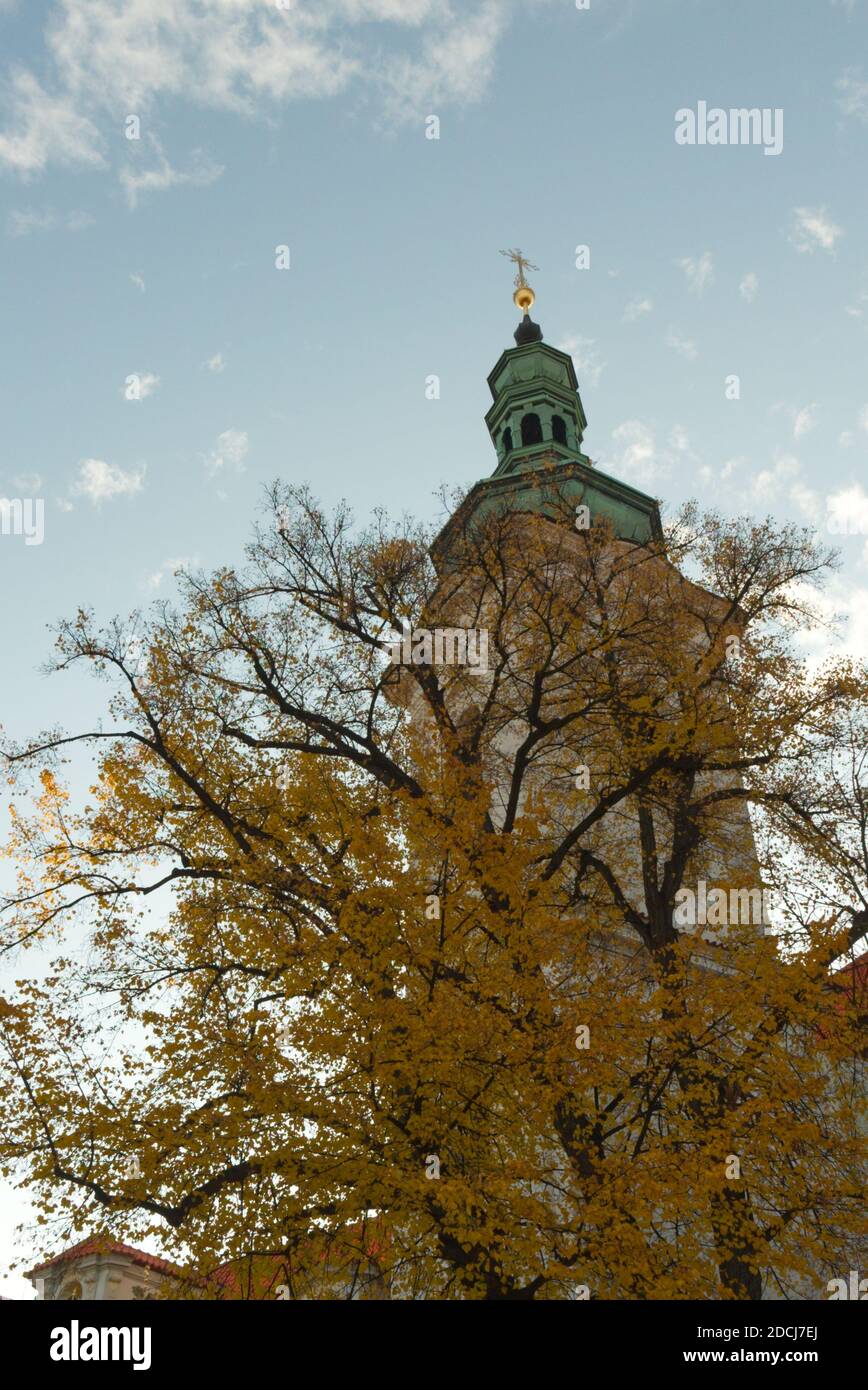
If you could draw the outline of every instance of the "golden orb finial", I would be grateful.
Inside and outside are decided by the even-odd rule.
[[[522,311],[527,316],[535,301],[535,295],[533,290],[528,284],[524,273],[526,269],[539,270],[538,266],[532,264],[523,254],[520,249],[507,249],[500,252],[516,264],[518,268],[514,283],[516,287],[513,296],[514,302]]]

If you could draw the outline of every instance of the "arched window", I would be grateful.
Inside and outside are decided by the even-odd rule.
[[[557,415],[552,415],[552,440],[566,446],[567,444],[566,424],[563,418]]]
[[[541,443],[543,439],[540,419],[536,413],[529,413],[523,417],[521,424],[522,445],[526,446]]]
[[[57,1297],[58,1300],[67,1301],[81,1301],[83,1297],[82,1284],[78,1281],[71,1281],[64,1285]]]
[[[510,453],[513,447],[512,432],[510,428],[506,428],[502,434],[504,455]]]

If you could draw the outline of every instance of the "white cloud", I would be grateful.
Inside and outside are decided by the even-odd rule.
[[[42,477],[37,473],[19,474],[13,480],[14,486],[19,493],[24,496],[35,496],[42,491],[43,483]]]
[[[637,297],[630,302],[626,307],[624,311],[623,318],[624,322],[634,322],[644,315],[651,312],[653,308],[653,302],[651,298],[647,297]]]
[[[333,30],[339,21],[359,22],[376,18],[377,5],[327,2],[306,13],[297,5],[284,12],[255,0],[191,0],[181,5],[175,0],[67,0],[63,14],[46,34],[46,43],[62,89],[79,101],[138,114],[158,97],[192,96],[203,105],[251,112],[260,93],[276,97],[329,94],[341,88],[356,69],[359,61],[345,58]]]
[[[226,367],[226,363],[221,352],[217,352],[210,358],[204,364],[210,372],[217,374],[222,373]]]
[[[77,111],[74,97],[69,91],[53,96],[45,91],[31,73],[20,69],[14,76],[11,83],[12,131],[0,132],[0,163],[23,175],[40,172],[50,163],[75,166],[101,167],[105,162],[100,149],[101,141],[97,128],[89,118]]]
[[[765,508],[773,506],[777,507],[788,504],[801,514],[803,518],[816,526],[821,523],[822,508],[820,496],[802,481],[800,461],[793,455],[786,453],[778,456],[771,467],[759,471],[749,486],[748,499],[751,504]]]
[[[726,460],[716,474],[714,467],[708,464],[702,464],[696,470],[699,478],[706,484],[718,484],[722,482],[729,482],[736,470],[747,461],[739,455]],[[696,457],[689,448],[689,443],[684,453],[692,459]],[[678,436],[670,436],[671,441]]]
[[[160,377],[152,372],[134,372],[127,375],[121,392],[125,399],[133,403],[143,400],[152,395],[160,384]]]
[[[654,427],[639,419],[629,419],[612,430],[612,439],[616,452],[603,460],[604,469],[641,485],[647,485],[670,474],[673,467],[695,460],[685,429],[680,424],[673,425],[665,445],[658,445]]]
[[[78,210],[71,211],[62,218],[58,218],[53,209],[29,209],[12,209],[7,218],[7,234],[12,237],[20,237],[61,227],[72,232],[83,230],[94,224],[94,219],[89,213]]]
[[[859,426],[863,431],[868,432],[868,405],[865,405],[862,409],[859,416]]]
[[[701,296],[707,286],[713,282],[714,276],[712,252],[706,251],[700,257],[695,259],[690,257],[680,259],[676,263],[685,273],[688,289],[691,293]]]
[[[95,218],[88,212],[81,210],[74,210],[68,214],[65,220],[65,225],[68,230],[74,232],[84,230],[95,224]]]
[[[87,497],[95,506],[116,496],[136,494],[142,490],[146,470],[145,465],[126,471],[117,466],[98,459],[86,459],[79,466],[78,476],[71,489],[73,494]]]
[[[757,474],[751,485],[751,496],[754,501],[761,504],[766,504],[779,501],[784,487],[800,473],[800,463],[791,455],[783,455],[778,458],[772,468],[764,469]]]
[[[130,281],[139,288],[142,293],[145,293],[146,289],[144,277],[137,273],[130,273]]]
[[[814,670],[830,658],[849,657],[864,663],[868,649],[868,587],[854,583],[843,574],[835,573],[828,577],[824,590],[820,593],[807,584],[794,587],[794,591],[812,603],[819,611],[820,623],[814,627],[804,629],[797,633],[795,640],[801,648],[808,668]]]
[[[226,470],[232,469],[237,472],[245,471],[244,461],[249,451],[249,442],[247,432],[229,428],[218,436],[215,447],[205,461],[207,471],[213,476]]]
[[[445,25],[439,25],[425,38],[420,57],[400,56],[385,63],[382,73],[387,116],[397,120],[418,119],[442,106],[454,103],[469,104],[480,100],[492,76],[497,44],[507,24],[507,8],[498,0],[483,0],[474,13],[466,13],[464,3],[457,15],[453,10]],[[451,10],[451,5],[438,7],[445,18]]]
[[[845,116],[868,122],[868,83],[863,79],[861,70],[857,68],[847,68],[835,84],[841,95],[838,100],[839,107]]]
[[[157,166],[138,172],[129,167],[122,170],[119,177],[131,209],[137,206],[139,195],[144,192],[160,192],[180,185],[204,186],[217,181],[224,171],[222,166],[212,163],[198,150],[193,151],[193,166],[184,172],[173,167],[155,136],[149,138],[157,156]]]
[[[147,588],[154,591],[160,588],[164,580],[173,576],[177,571],[190,569],[199,563],[197,556],[166,559],[158,569],[147,576],[144,582]]]
[[[796,411],[794,415],[793,435],[795,439],[799,439],[816,426],[816,402],[811,404]]]
[[[612,433],[613,440],[620,452],[617,471],[634,479],[639,478],[647,482],[661,474],[660,462],[657,455],[654,432],[650,426],[638,420],[628,420],[615,428]]]
[[[31,209],[14,209],[9,212],[6,225],[7,233],[10,237],[24,237],[36,232],[46,231],[53,227],[56,221],[54,213],[50,210],[42,211]]]
[[[498,43],[515,9],[501,0],[331,0],[285,8],[259,0],[57,0],[31,71],[20,67],[10,83],[0,141],[0,163],[25,175],[41,171],[49,164],[103,167],[122,113],[138,114],[145,121],[162,104],[178,99],[208,110],[220,109],[268,118],[277,105],[299,100],[331,98],[352,86],[373,91],[390,120],[415,120],[447,104],[478,102],[491,78]],[[160,164],[141,185],[138,171],[127,169],[122,182],[132,199],[144,188],[162,188],[203,178],[203,169],[182,173]],[[45,88],[33,74],[53,73]]]
[[[742,297],[750,304],[756,296],[759,285],[758,277],[755,272],[750,271],[744,276],[739,286],[739,291]]]
[[[817,249],[833,252],[837,240],[843,234],[842,229],[831,221],[824,208],[812,208],[800,207],[793,210],[789,238],[791,242],[800,253],[811,253]]]
[[[816,526],[820,516],[820,499],[818,494],[800,480],[795,480],[789,490],[789,500],[802,517]]]
[[[576,335],[568,335],[557,344],[559,350],[568,353],[573,359],[574,365],[581,382],[593,387],[599,383],[602,372],[606,364],[601,361],[596,346],[596,340]]]
[[[866,307],[868,304],[868,288],[863,288],[858,292],[855,304],[845,306],[845,312],[852,317],[861,318],[864,316]]]
[[[695,360],[698,354],[698,350],[694,340],[685,338],[674,328],[670,326],[665,338],[665,344],[689,360]]]
[[[826,516],[832,523],[833,534],[846,535],[858,534],[868,536],[868,496],[857,481],[826,496]]]

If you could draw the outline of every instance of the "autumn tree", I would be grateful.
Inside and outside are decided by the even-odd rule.
[[[823,1297],[826,1281],[850,1267],[863,1234],[864,1096],[858,1014],[832,968],[866,928],[865,741],[868,671],[847,661],[809,670],[794,643],[832,558],[798,529],[683,512],[659,543],[620,542],[604,524],[579,530],[554,484],[546,515],[467,514],[435,567],[425,529],[379,516],[360,531],[344,507],[327,517],[305,492],[275,486],[243,569],[180,578],[179,602],[100,630],[85,612],[59,627],[57,669],[88,663],[113,685],[110,729],[51,732],[5,751],[16,796],[10,844],[22,878],[0,921],[22,979],[2,1002],[3,1170],[29,1184],[53,1242],[99,1227],[129,1241],[155,1235],[215,1297],[347,1296],[349,1291],[438,1299],[689,1298]],[[488,669],[394,657],[402,623],[485,631]],[[755,920],[679,924],[679,907],[703,880],[718,886],[728,904],[755,887],[774,892],[773,932]],[[65,764],[85,748],[96,765],[90,805],[74,805]]]

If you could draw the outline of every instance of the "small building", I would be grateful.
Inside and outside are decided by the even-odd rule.
[[[73,1246],[28,1272],[27,1276],[37,1291],[37,1299],[47,1301],[79,1301],[153,1300],[167,1279],[178,1278],[181,1273],[170,1262],[128,1245],[98,1237],[91,1237]]]

